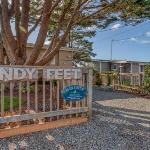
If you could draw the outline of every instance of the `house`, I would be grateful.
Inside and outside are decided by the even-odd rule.
[[[94,59],[92,62],[92,64],[95,69],[96,70],[100,72],[100,73],[108,71],[115,71],[121,73],[144,73],[144,66],[150,63],[148,62],[133,61],[121,60],[102,60]]]
[[[57,66],[72,67],[73,65],[73,54],[75,50],[76,49],[66,47],[62,47],[59,51],[55,56],[52,61],[51,61],[46,65]],[[32,43],[28,43],[27,46],[27,57],[29,57],[32,51],[34,45]],[[40,57],[41,56],[42,56],[44,52],[48,47],[48,45],[44,45],[41,51]]]

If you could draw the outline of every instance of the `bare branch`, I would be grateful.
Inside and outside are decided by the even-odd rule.
[[[51,10],[52,6],[52,2],[48,1],[50,0],[45,0],[43,8],[44,8],[43,13],[41,24],[41,26],[39,31],[38,36],[36,40],[35,45],[30,56],[27,60],[25,64],[27,65],[31,65],[35,63],[34,62],[37,60],[39,53],[39,52],[41,49],[44,43],[45,39],[47,35],[48,25],[49,25],[51,13],[47,13],[49,14],[46,13],[50,11],[48,10]]]
[[[14,1],[16,0],[11,0],[11,6],[9,10],[9,17],[13,16],[14,12]]]
[[[15,26],[16,32],[17,46],[17,51],[14,53],[16,53],[16,57],[18,58],[18,54],[21,47],[20,38],[20,31],[19,27],[20,23],[20,15],[21,17],[20,8],[20,1],[19,0],[15,0],[14,2],[14,6],[15,18]]]
[[[35,31],[35,30],[39,24],[42,18],[42,16],[40,16],[36,21],[34,25],[32,26],[27,35],[29,37],[32,32]]]
[[[66,28],[65,32],[60,41],[52,51],[45,57],[41,60],[35,63],[35,65],[41,65],[39,66],[47,64],[49,61],[53,59],[53,58],[58,52],[62,45],[65,41],[68,34],[72,27],[74,19],[75,19],[76,15],[80,8],[81,4],[80,2],[82,1],[79,0],[77,5],[74,10],[72,15]]]
[[[51,43],[49,47],[45,52],[43,56],[44,57],[49,53],[56,43],[57,40],[62,26],[62,24],[64,20],[66,14],[70,9],[72,5],[73,1],[69,1],[71,2],[67,3],[62,12],[60,16],[57,24],[57,28],[55,32],[51,41]]]
[[[74,23],[77,24],[86,20],[93,17],[98,14],[102,12],[103,11],[104,11],[112,6],[116,3],[120,1],[121,0],[115,0],[115,1],[109,4],[104,7],[101,8],[101,6],[100,9],[96,11],[89,15],[82,18],[76,22]],[[102,5],[98,5],[100,6]]]
[[[40,51],[43,45],[47,35],[47,32],[50,21],[50,16],[51,18],[52,13],[57,6],[58,6],[59,2],[61,2],[61,0],[57,0],[52,6],[52,1],[46,0],[45,1],[44,3],[43,18],[41,22],[41,28],[40,28],[38,36],[34,47],[30,56],[27,60],[25,64],[28,65],[33,65],[36,61],[39,55],[39,51]]]

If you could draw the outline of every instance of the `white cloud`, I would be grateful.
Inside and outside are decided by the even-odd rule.
[[[120,26],[121,28],[121,24],[117,23],[118,24],[114,24],[111,28],[113,30],[117,30]]]
[[[149,37],[150,37],[150,31],[145,33],[147,34],[146,35]]]
[[[137,41],[137,39],[133,37],[129,39],[132,41]]]
[[[85,28],[90,31],[92,30],[95,30],[96,28],[97,27],[93,25],[93,26]]]
[[[150,40],[141,40],[140,42],[143,44],[149,44],[150,42]]]
[[[144,40],[137,39],[133,37],[128,40],[136,42],[143,44],[149,44],[150,42],[150,40],[146,40],[142,39]]]

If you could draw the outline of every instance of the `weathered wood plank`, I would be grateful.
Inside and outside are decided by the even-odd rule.
[[[87,112],[88,110],[88,108],[87,107],[78,109],[75,108],[63,110],[54,111],[50,112],[42,112],[34,114],[28,114],[16,115],[10,116],[0,117],[0,123],[15,122],[26,120],[35,119],[41,119],[47,117],[51,117],[63,115],[72,114],[76,114],[77,112],[81,113],[83,112]]]
[[[19,85],[19,114],[21,114],[22,110],[22,105],[21,107],[22,103],[22,82],[20,80]]]
[[[88,78],[88,82],[87,80],[88,84],[88,100],[87,98],[88,103],[89,113],[89,118],[93,117],[92,116],[92,86],[93,74],[93,70],[91,69],[89,69]]]
[[[1,86],[1,116],[5,115],[4,114],[4,83],[2,81]]]
[[[38,81],[35,81],[35,111],[38,112]]]
[[[52,81],[50,81],[50,111],[52,111],[52,95],[53,97],[52,88]]]
[[[12,114],[13,110],[13,85],[14,85],[12,80],[11,82],[10,80],[10,111]]]
[[[27,84],[27,109],[29,113],[30,107],[30,83],[28,79]]]
[[[43,112],[45,112],[45,81],[43,79]]]

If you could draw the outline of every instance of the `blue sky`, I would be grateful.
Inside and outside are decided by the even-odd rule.
[[[103,29],[108,31],[98,30],[97,29],[97,33],[95,37],[90,40],[94,42],[93,46],[94,52],[97,54],[95,58],[98,59],[110,59],[111,44],[111,40],[118,40],[120,41],[114,41],[113,44],[113,59],[133,60],[144,61],[150,61],[150,21],[146,21],[135,26],[128,26],[122,27],[122,25],[118,23],[115,24],[110,27],[108,28],[110,29]],[[29,42],[35,42],[36,37],[38,32],[38,27],[35,32],[31,35],[28,41]],[[125,40],[120,40],[121,39],[125,39]],[[131,38],[130,39],[126,39],[127,38]]]
[[[113,30],[110,30],[102,32],[102,30],[98,30],[97,33],[96,37],[95,37],[92,39],[90,39],[94,42],[93,49],[94,47],[94,52],[98,55],[94,58],[101,59],[110,59],[111,45],[111,40],[118,40],[120,41],[114,41],[113,44],[113,59],[122,59],[131,60],[146,61],[150,61],[150,21],[145,21],[147,22],[144,22],[135,26],[130,26],[122,27],[119,23],[115,24],[112,26]],[[122,39],[124,39],[125,40],[120,40]]]

